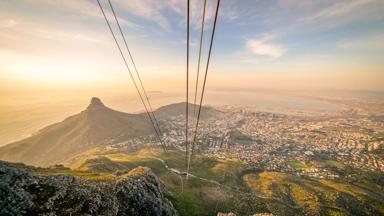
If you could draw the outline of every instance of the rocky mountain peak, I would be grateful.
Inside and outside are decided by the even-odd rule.
[[[105,106],[101,100],[102,99],[100,99],[97,97],[92,97],[91,101],[88,107],[86,108],[89,109],[100,107],[105,107]]]

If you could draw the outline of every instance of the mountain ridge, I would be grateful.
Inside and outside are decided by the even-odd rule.
[[[27,138],[0,147],[0,160],[4,160],[12,162],[23,162],[31,165],[44,166],[61,162],[71,157],[96,147],[106,145],[112,142],[120,142],[132,138],[155,136],[154,129],[147,117],[146,113],[132,114],[114,110],[108,107],[97,97],[93,97],[86,109],[77,114],[67,117],[63,121],[49,125],[39,130],[33,135]],[[182,102],[161,107],[153,112],[161,119],[168,119],[173,116],[182,115],[186,104]],[[208,114],[214,112],[212,108],[203,108],[206,113],[203,118]],[[189,104],[191,111],[193,106]]]
[[[24,162],[33,165],[44,165],[47,163],[54,163],[64,159],[70,155],[80,153],[89,149],[103,144],[109,140],[121,136],[137,137],[145,135],[151,135],[154,133],[151,125],[144,116],[140,115],[125,113],[108,108],[97,98],[92,98],[90,105],[83,111],[67,118],[60,122],[48,126],[40,130],[34,135],[25,139],[6,145],[0,148],[0,159],[15,162]]]

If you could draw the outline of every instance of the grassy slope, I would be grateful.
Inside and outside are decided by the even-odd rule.
[[[351,214],[372,215],[384,214],[383,201],[383,188],[377,188],[379,192],[366,190],[375,186],[364,184],[353,184],[328,180],[319,180],[299,177],[284,173],[274,172],[263,172],[259,174],[250,174],[243,176],[244,183],[252,190],[269,196],[280,197],[285,200],[304,209],[304,212],[310,215],[320,212],[324,215],[347,215]]]
[[[310,166],[302,162],[298,161],[288,161],[287,164],[291,167],[295,169],[306,169],[310,167]]]
[[[122,170],[131,169],[140,166],[146,166],[151,168],[161,180],[165,183],[167,190],[174,194],[170,198],[181,215],[212,215],[218,210],[230,210],[232,204],[228,202],[230,194],[217,185],[208,182],[193,178],[189,178],[186,184],[185,179],[167,170],[159,159],[164,160],[170,167],[183,171],[185,170],[185,153],[170,150],[167,154],[158,149],[149,149],[145,148],[138,151],[130,152],[107,152],[102,153],[100,150],[94,149],[76,158],[71,158],[66,165],[72,164],[71,168],[78,171],[73,171],[75,175],[89,177],[84,173],[89,173],[90,176],[100,173],[106,175],[117,170]],[[242,164],[233,160],[219,160],[203,157],[195,157],[192,162],[191,173],[195,175],[214,180],[227,185],[237,185],[235,176],[242,169]],[[217,206],[216,210],[211,206]]]
[[[133,152],[104,152],[93,150],[76,158],[71,159],[72,167],[81,171],[55,170],[56,174],[61,172],[98,180],[111,178],[113,171],[130,169],[140,166],[150,167],[166,185],[166,189],[173,194],[170,198],[181,215],[213,215],[218,211],[234,211],[241,215],[249,215],[253,213],[270,211],[278,215],[291,215],[320,213],[324,215],[345,215],[351,212],[366,214],[384,214],[383,201],[383,188],[377,185],[366,183],[353,184],[327,180],[319,180],[295,176],[284,173],[272,172],[252,173],[244,175],[239,181],[237,175],[244,167],[240,162],[232,160],[222,160],[204,157],[195,157],[191,171],[194,175],[217,181],[224,185],[240,188],[244,193],[226,188],[201,180],[190,178],[187,183],[179,176],[168,171],[158,158],[164,159],[170,167],[183,171],[185,168],[184,153],[173,151],[165,153],[157,149],[143,149]],[[254,195],[254,192],[270,197],[279,198],[289,205],[297,206],[301,209],[293,209],[275,201],[266,199],[261,199]],[[292,162],[292,165],[296,165],[304,168],[304,164]],[[341,165],[326,161],[331,165],[339,167]]]

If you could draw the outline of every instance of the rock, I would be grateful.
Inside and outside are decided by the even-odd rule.
[[[220,212],[216,215],[219,216],[236,216],[236,214],[232,213],[233,212],[227,213],[222,213]],[[258,213],[256,214],[251,215],[253,216],[273,216],[273,214],[269,213]]]
[[[88,107],[86,108],[90,109],[100,107],[105,107],[105,106],[102,101],[98,98],[96,97],[92,97],[91,101]]]
[[[236,214],[232,213],[233,212],[227,213],[222,213],[220,212],[216,215],[219,216],[236,216]]]
[[[18,164],[14,164],[0,161],[0,215],[124,215],[178,215],[171,202],[166,199],[164,195],[164,187],[162,183],[152,171],[148,168],[139,167],[123,175],[107,181],[97,181],[87,180],[69,175],[45,175],[33,174],[29,172],[30,167]]]
[[[70,168],[66,167],[62,164],[57,164],[50,166],[47,168],[54,169],[58,169],[65,170],[63,169],[67,170],[70,170]]]

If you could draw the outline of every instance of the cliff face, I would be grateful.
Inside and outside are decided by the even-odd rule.
[[[178,215],[171,202],[166,199],[164,195],[163,185],[157,177],[153,174],[149,168],[139,167],[113,179],[104,181],[87,180],[69,175],[49,175],[33,174],[28,171],[32,168],[23,165],[0,162],[0,215]]]

